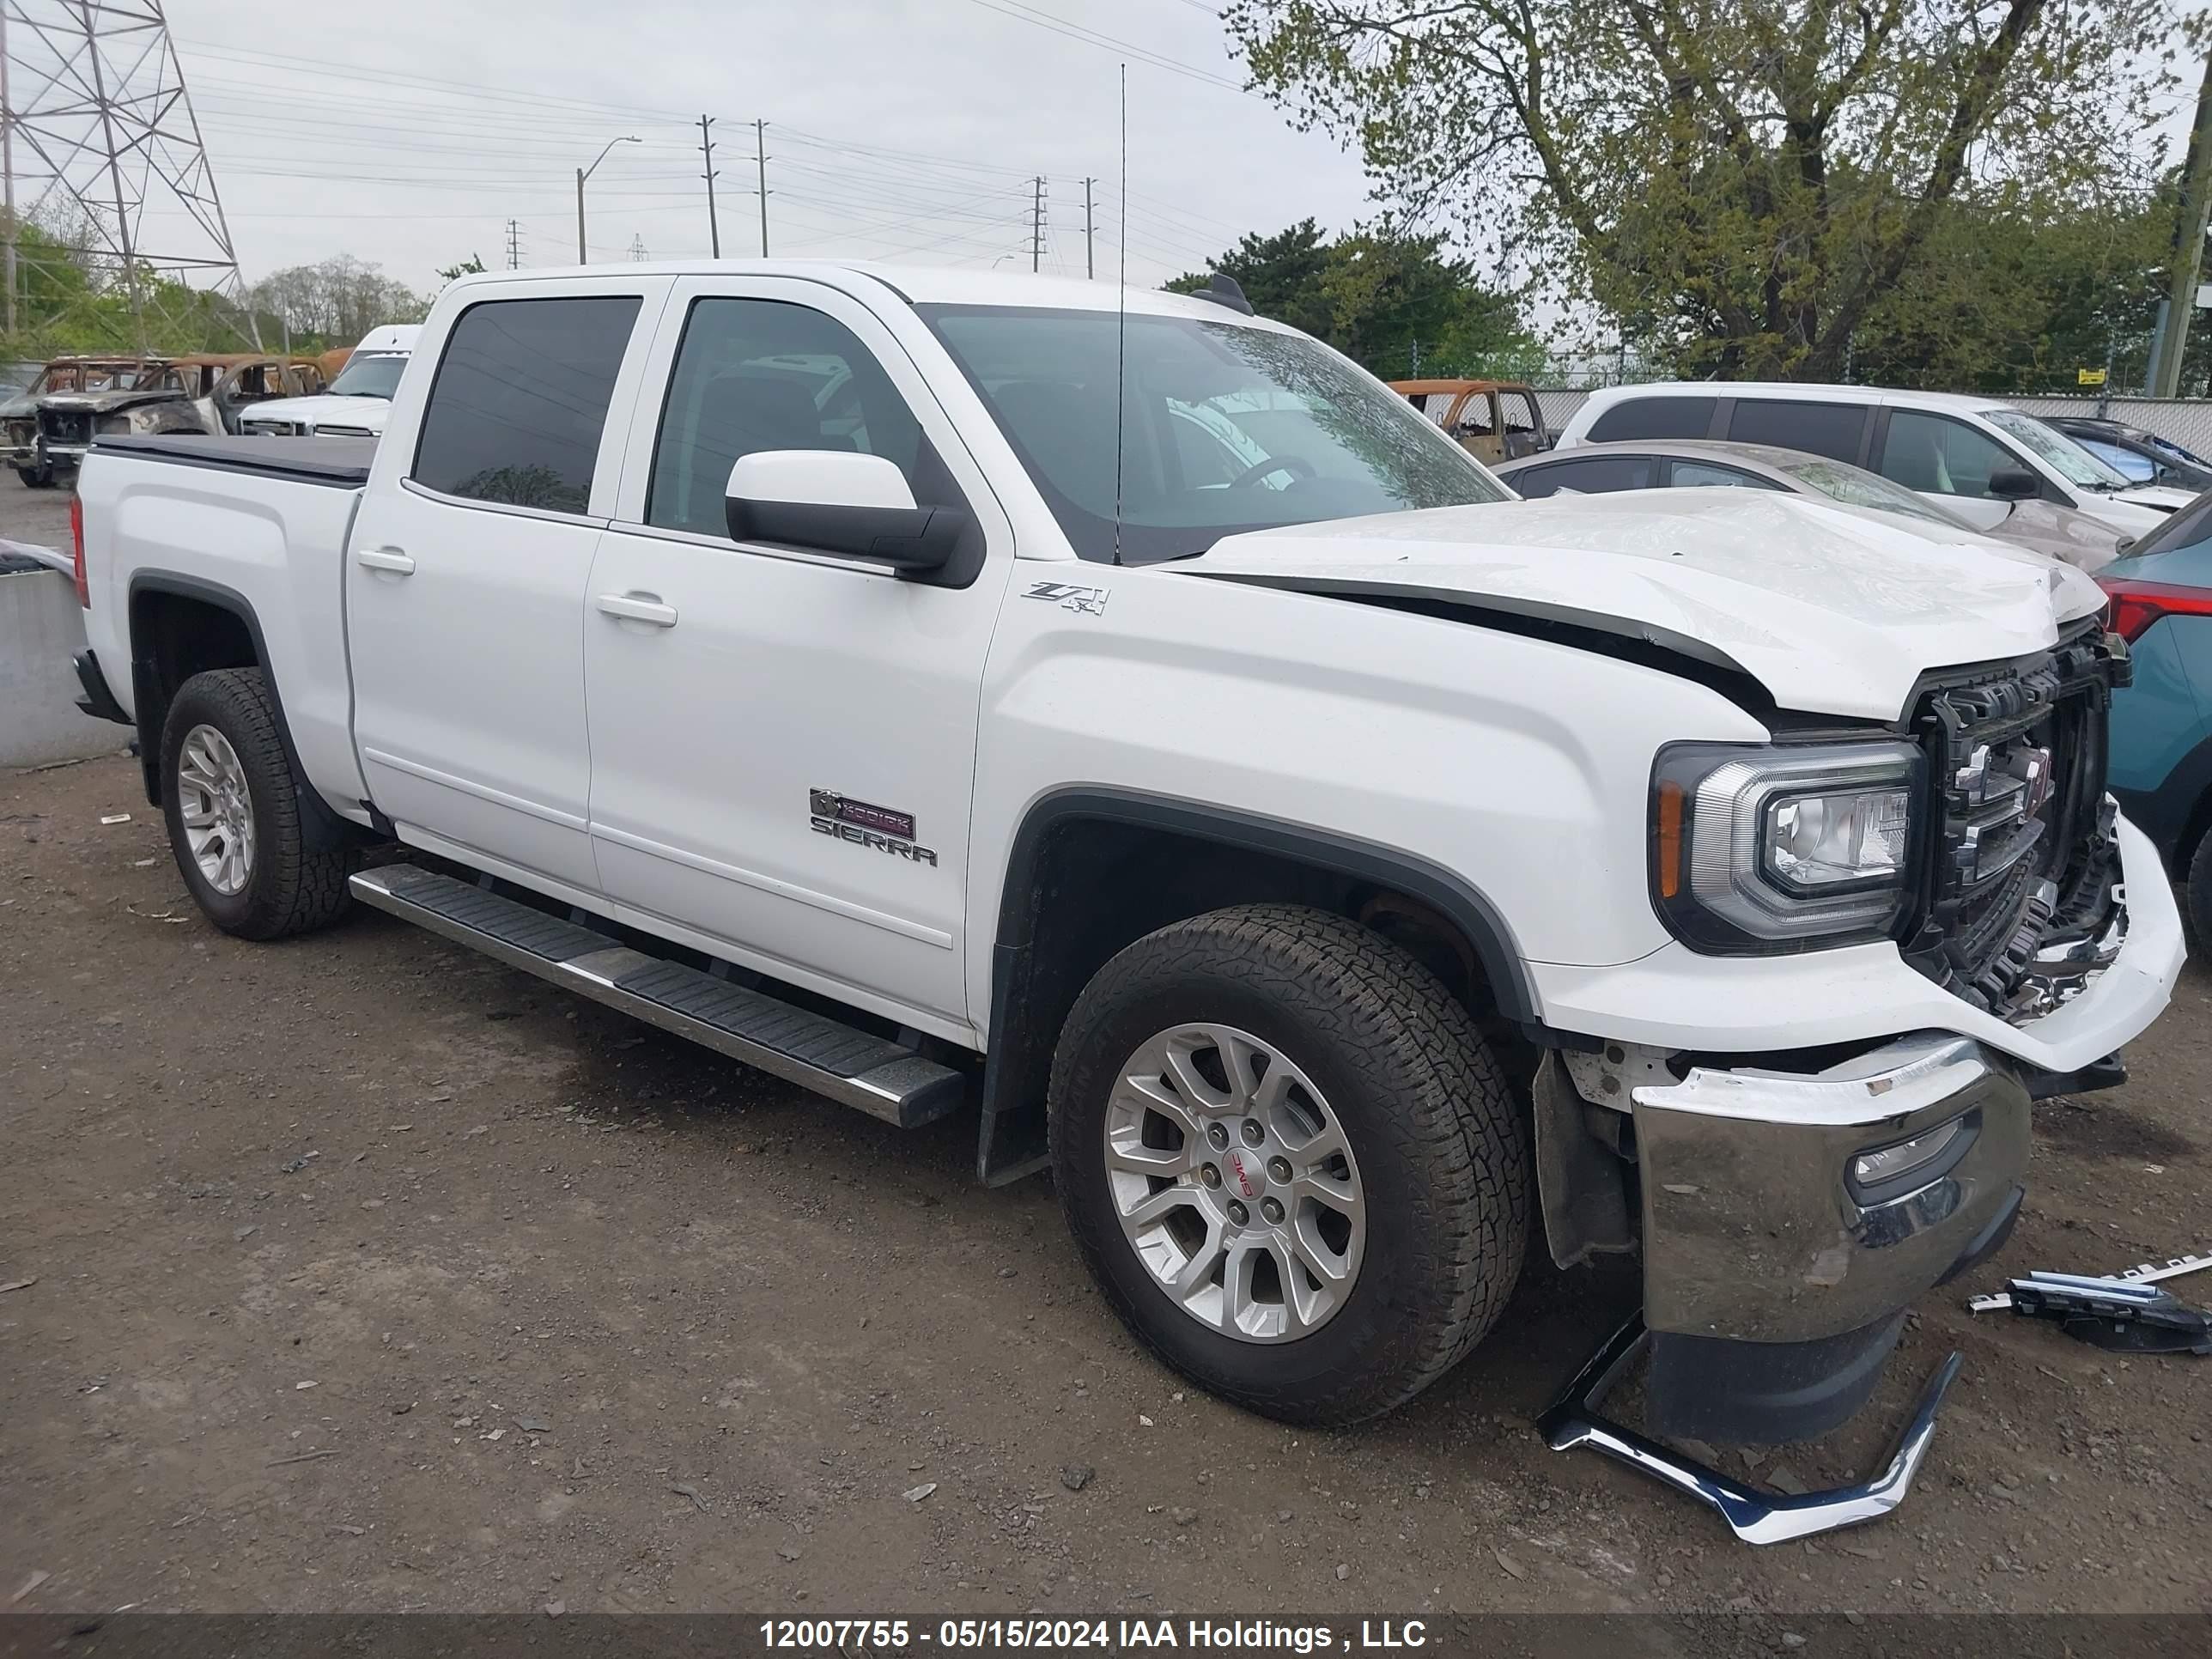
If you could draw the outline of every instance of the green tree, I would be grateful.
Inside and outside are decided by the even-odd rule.
[[[483,273],[488,269],[479,253],[472,252],[469,258],[451,266],[438,268],[437,274],[444,282],[448,283],[464,275]]]
[[[1681,372],[1831,379],[1844,373],[1855,337],[1887,296],[1929,264],[1954,204],[2046,223],[2140,173],[2178,50],[2189,49],[2198,24],[2178,16],[2174,0],[1232,0],[1223,15],[1257,83],[1301,120],[1358,143],[1386,198],[1410,218],[1456,223],[1465,246],[1505,251],[1570,300],[1595,301]]]
[[[1469,262],[1446,256],[1439,235],[1408,236],[1379,228],[1349,233],[1328,243],[1310,217],[1269,236],[1249,233],[1201,273],[1186,273],[1166,286],[1186,294],[1204,289],[1215,271],[1235,278],[1257,312],[1323,339],[1382,377],[1520,372],[1542,351],[1523,326],[1514,301],[1476,284]]]

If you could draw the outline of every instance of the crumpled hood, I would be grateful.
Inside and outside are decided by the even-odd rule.
[[[1734,665],[1757,680],[1783,708],[1887,721],[1903,714],[1917,679],[1929,669],[2024,656],[2053,643],[2060,623],[2098,611],[2105,595],[2086,574],[2036,554],[1998,545],[1942,545],[1899,528],[1779,492],[1711,489],[1626,492],[1407,512],[1232,535],[1172,571],[1310,592],[1385,599],[1395,594],[1593,626],[1646,640],[1692,658]]]
[[[245,406],[240,413],[242,422],[267,420],[307,423],[318,427],[324,423],[356,427],[380,434],[392,407],[389,398],[362,396],[314,395],[307,397],[258,401]]]
[[[64,392],[49,394],[40,401],[40,406],[62,411],[106,414],[147,404],[190,402],[185,394],[173,388],[146,387],[92,392]]]

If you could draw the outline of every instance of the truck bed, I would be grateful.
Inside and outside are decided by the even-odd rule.
[[[377,443],[374,439],[314,436],[282,437],[173,434],[140,435],[102,435],[95,441],[94,450],[125,452],[137,459],[157,459],[349,489],[365,485]]]

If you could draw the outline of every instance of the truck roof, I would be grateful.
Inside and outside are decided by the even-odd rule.
[[[810,279],[852,291],[871,283],[889,289],[910,303],[1095,311],[1114,311],[1117,291],[1113,283],[1019,272],[983,271],[871,261],[726,259],[619,263],[478,273],[459,278],[453,287],[472,289],[587,276],[628,281],[641,276],[784,276]],[[1267,319],[1247,318],[1211,301],[1133,285],[1121,290],[1130,313],[1187,316],[1214,321],[1281,327]]]

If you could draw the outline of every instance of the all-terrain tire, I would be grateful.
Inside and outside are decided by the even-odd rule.
[[[178,867],[197,904],[218,928],[240,937],[263,941],[306,933],[330,925],[345,913],[350,903],[349,879],[359,862],[356,850],[315,851],[303,844],[301,789],[283,740],[279,717],[261,669],[212,670],[193,676],[177,691],[164,723],[161,754],[166,823]],[[244,884],[235,894],[219,891],[198,866],[185,831],[179,775],[180,757],[189,734],[203,725],[216,729],[235,753],[247,785],[254,848]]]
[[[1393,943],[1346,919],[1317,909],[1272,904],[1231,908],[1175,923],[1135,942],[1104,964],[1076,1000],[1057,1047],[1048,1100],[1051,1153],[1066,1218],[1107,1298],[1136,1335],[1169,1364],[1212,1392],[1267,1416],[1301,1425],[1343,1425],[1373,1417],[1411,1400],[1462,1359],[1493,1325],[1510,1297],[1527,1249],[1532,1166],[1525,1117],[1468,1013],[1428,970]],[[1238,1340],[1193,1317],[1158,1285],[1122,1228],[1110,1188],[1104,1144],[1109,1103],[1123,1066],[1146,1040],[1171,1027],[1207,1021],[1235,1027],[1279,1051],[1324,1095],[1353,1150],[1367,1214],[1365,1255],[1340,1310],[1307,1335],[1267,1344]]]

